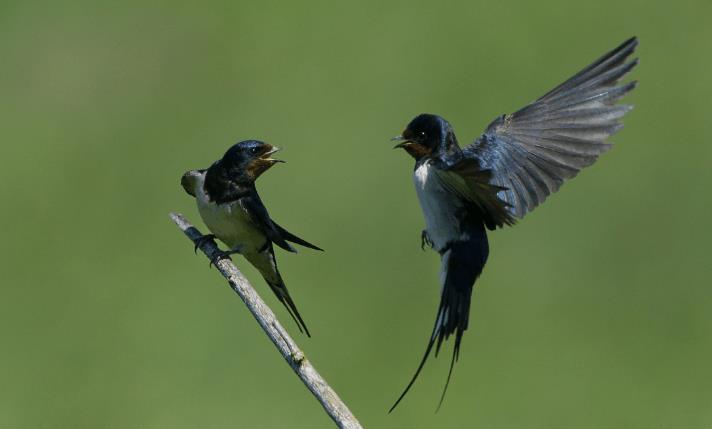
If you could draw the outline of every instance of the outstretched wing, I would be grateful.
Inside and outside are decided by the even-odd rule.
[[[514,217],[521,218],[544,201],[548,195],[557,191],[565,180],[574,177],[582,169],[594,163],[601,154],[611,147],[605,140],[623,127],[618,120],[633,107],[628,105],[614,105],[618,100],[635,87],[636,81],[617,86],[619,80],[637,64],[637,59],[625,62],[639,43],[634,36],[534,102],[514,113],[497,118],[475,142],[463,150],[466,157],[476,159],[479,163],[479,168],[490,172],[489,184],[500,188],[496,195],[507,205],[507,209]]]

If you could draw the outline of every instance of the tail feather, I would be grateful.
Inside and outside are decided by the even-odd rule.
[[[278,284],[267,281],[270,287],[277,297],[280,302],[284,305],[290,315],[297,325],[298,329],[309,337],[311,337],[310,333],[286,287],[280,276]]]
[[[290,295],[279,271],[274,253],[273,242],[267,241],[263,249],[257,254],[245,254],[246,258],[259,270],[266,282],[277,298],[285,307],[300,331],[310,337],[311,335],[296,306]]]
[[[454,334],[455,342],[447,379],[439,402],[438,410],[442,404],[449,385],[455,362],[458,358],[463,334],[468,328],[471,297],[475,281],[482,271],[488,255],[488,246],[485,230],[472,232],[470,241],[452,242],[447,249],[441,253],[443,276],[443,285],[440,302],[434,327],[424,354],[415,373],[402,393],[390,409],[389,413],[393,411],[406,395],[418,377],[434,346],[436,358],[439,353],[442,343]]]
[[[437,407],[436,412],[440,409],[443,403],[450,382],[454,367],[454,365],[457,360],[459,356],[459,351],[462,335],[461,331],[456,334],[456,340],[451,360],[447,378]]]
[[[389,413],[393,411],[399,404],[408,392],[412,386],[419,375],[430,353],[435,342],[435,339],[438,333],[438,327],[436,322],[436,324],[432,334],[427,346],[426,350],[413,376],[409,382],[404,390],[389,410]],[[440,314],[441,310],[437,313]]]
[[[435,356],[437,358],[442,341],[446,340],[453,332],[456,336],[456,339],[447,380],[441,396],[438,408],[439,409],[444,399],[451,377],[454,365],[458,358],[462,335],[467,328],[467,321],[465,317],[464,321],[464,325],[457,323],[453,331],[448,331],[443,319],[451,307],[447,307],[449,300],[445,298],[451,295],[452,288],[445,288],[438,311],[435,325],[424,354],[414,374],[406,387],[394,404],[389,410],[389,413],[393,411],[406,395],[420,374],[432,350],[434,345],[436,345]],[[467,304],[459,307],[465,309],[467,314],[469,311],[469,295],[468,297]],[[458,314],[454,317],[448,317],[449,320],[458,319],[462,321],[462,314]],[[470,290],[473,287],[469,286]]]

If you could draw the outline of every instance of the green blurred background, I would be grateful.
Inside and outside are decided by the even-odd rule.
[[[368,428],[712,428],[712,291],[710,284],[712,126],[709,119],[712,95],[711,2],[546,1],[532,2],[242,2],[3,2],[0,8],[0,147],[3,244],[0,248],[0,428],[329,428],[331,421],[283,361],[242,304],[167,217],[168,211],[181,211],[203,229],[193,201],[180,189],[179,178],[185,170],[209,165],[235,141],[256,137],[285,148],[286,161],[261,178],[258,187],[273,217],[289,229],[328,250],[324,253],[302,250],[297,256],[279,251],[280,269],[315,337],[304,339],[253,269],[237,261],[316,366]],[[415,369],[431,329],[438,299],[438,256],[419,249],[422,220],[411,181],[412,161],[388,142],[418,112],[440,113],[453,123],[463,144],[471,140],[497,115],[520,108],[631,35],[639,35],[641,64],[632,75],[641,85],[626,101],[636,104],[611,152],[515,227],[490,234],[492,256],[473,298],[471,323],[443,410],[433,413],[446,375],[451,342],[442,358],[431,361],[405,402],[390,416],[386,412]]]

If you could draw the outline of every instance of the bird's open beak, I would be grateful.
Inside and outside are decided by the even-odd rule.
[[[389,139],[394,142],[400,142],[393,147],[394,149],[403,148],[410,144],[411,144],[411,142],[401,135],[399,135]]]
[[[273,163],[286,163],[285,161],[271,158],[270,155],[271,155],[282,150],[281,148],[274,146],[272,146],[272,148],[263,154],[260,158],[261,160],[266,161]]]

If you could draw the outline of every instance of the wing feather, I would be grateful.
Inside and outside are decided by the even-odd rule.
[[[323,251],[324,250],[291,233],[276,223],[276,222],[272,221],[272,222],[276,229],[286,240],[299,245],[319,251]]]
[[[466,157],[478,160],[480,169],[490,172],[489,183],[500,188],[497,194],[512,216],[522,218],[560,188],[565,180],[575,177],[581,169],[593,164],[601,154],[609,150],[611,145],[606,142],[608,138],[620,130],[623,126],[619,121],[633,106],[614,104],[635,87],[636,81],[618,86],[618,82],[638,64],[637,59],[626,62],[638,44],[637,38],[631,38],[537,100],[514,113],[497,118],[475,142],[463,150]]]
[[[256,192],[254,195],[246,196],[240,199],[240,203],[249,215],[252,223],[260,229],[271,242],[288,251],[296,253],[296,251],[286,240],[272,221],[264,205]]]

